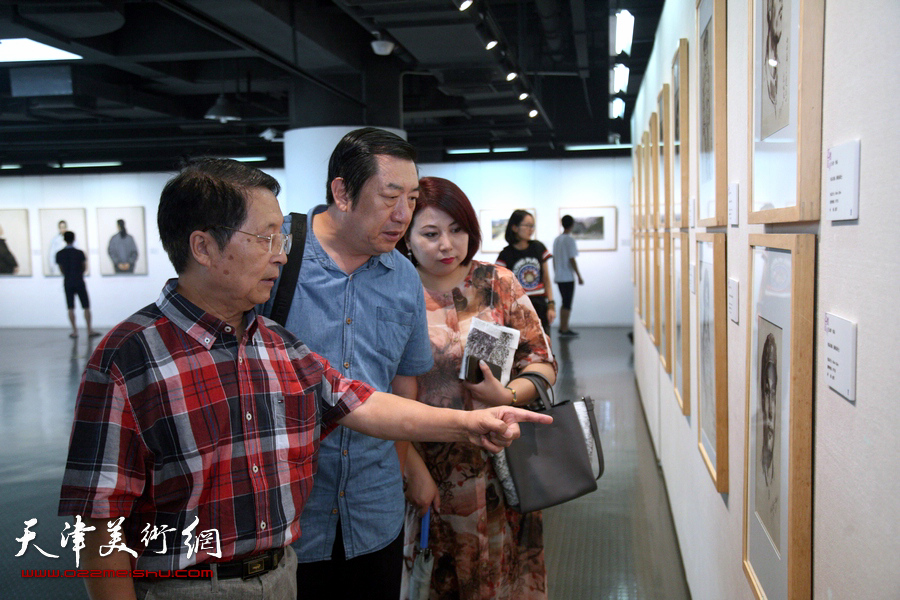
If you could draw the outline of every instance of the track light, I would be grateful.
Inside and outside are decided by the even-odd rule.
[[[508,73],[506,77],[506,81],[510,82],[517,78],[517,73],[513,71],[512,71]]]
[[[529,98],[529,93],[527,92],[522,92],[518,97],[519,100],[522,101],[527,100],[525,99]]]
[[[617,55],[623,52],[630,56],[632,49],[633,32],[635,19],[628,10],[621,10],[616,13],[616,24],[615,47]]]
[[[530,118],[534,118],[538,116],[538,114],[539,114],[537,109],[533,109],[529,111],[529,116]]]
[[[220,94],[213,106],[207,111],[204,117],[210,120],[216,120],[223,124],[228,122],[241,120],[241,115],[236,105],[225,97],[225,94]]]
[[[618,62],[613,69],[613,93],[625,92],[628,86],[629,74],[629,68]]]
[[[490,39],[486,44],[485,49],[487,50],[491,50],[497,46],[499,42],[495,39]]]
[[[369,42],[374,53],[379,56],[387,56],[392,53],[396,46],[394,42],[390,40],[382,39],[380,31],[372,31],[372,34],[377,38]]]
[[[616,97],[609,104],[609,118],[612,119],[623,118],[625,109],[625,102],[622,98]]]
[[[458,7],[459,11],[464,11],[471,7],[475,0],[454,0],[454,4]]]

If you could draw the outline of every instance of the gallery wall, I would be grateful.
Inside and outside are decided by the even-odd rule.
[[[900,89],[895,67],[900,55],[896,26],[900,21],[900,4],[889,0],[860,4],[851,0],[829,0],[824,7],[824,47],[819,62],[824,90],[821,99],[811,98],[808,107],[822,106],[821,147],[815,149],[822,161],[821,219],[769,225],[749,223],[745,196],[750,184],[750,110],[749,47],[750,15],[747,1],[727,0],[719,3],[727,9],[727,182],[739,187],[738,225],[686,228],[691,241],[690,265],[698,264],[694,242],[699,231],[726,234],[726,275],[739,283],[738,323],[725,317],[727,338],[727,389],[728,493],[718,493],[698,448],[697,383],[696,361],[691,373],[690,415],[684,416],[675,396],[672,378],[662,365],[659,350],[636,312],[634,320],[636,377],[655,450],[662,466],[691,595],[699,600],[756,598],[743,567],[746,411],[748,392],[748,340],[753,326],[748,314],[750,235],[763,233],[814,234],[817,241],[814,282],[811,371],[792,385],[809,384],[812,410],[804,431],[811,437],[811,509],[807,525],[812,598],[896,598],[900,594],[898,514],[900,507],[900,485],[894,473],[900,472],[896,428],[900,420],[900,405],[897,401],[900,323],[889,314],[900,290],[900,213],[896,209],[896,133],[900,120],[894,104]],[[642,134],[656,108],[657,96],[664,83],[671,83],[671,62],[680,38],[687,38],[690,50],[690,144],[696,149],[698,107],[696,8],[695,0],[669,0],[665,7],[632,122],[632,133]],[[851,140],[860,140],[859,218],[834,223],[825,219],[825,150]],[[856,399],[850,402],[829,387],[824,330],[826,312],[856,323]],[[698,356],[696,293],[690,292],[690,356]],[[691,151],[690,174],[691,200],[696,201],[698,181],[697,156]],[[810,0],[790,0],[808,6],[822,6]]]
[[[101,329],[110,327],[141,307],[155,300],[166,280],[175,274],[159,241],[155,220],[159,194],[171,174],[98,174],[0,178],[0,210],[27,209],[31,266],[31,276],[0,275],[0,327],[68,327],[61,277],[44,276],[41,266],[49,242],[39,229],[42,209],[85,209],[86,232],[77,231],[76,245],[87,251],[90,272],[86,278],[95,326]],[[632,310],[630,284],[630,241],[631,229],[629,199],[630,160],[626,158],[479,162],[420,165],[420,174],[446,177],[457,183],[469,196],[476,210],[535,208],[537,220],[536,237],[550,247],[559,230],[560,208],[615,207],[618,220],[617,232],[608,232],[615,242],[615,251],[585,252],[577,259],[586,284],[578,287],[571,320],[573,327],[588,325],[631,326]],[[107,261],[108,225],[97,217],[112,208],[128,208],[131,214],[138,207],[144,208],[146,239],[146,275],[102,275],[101,261]],[[317,200],[293,201],[284,169],[269,172],[282,184],[281,205],[292,210],[308,210]],[[478,254],[479,259],[494,261],[495,254]],[[80,307],[76,300],[76,313],[81,324]],[[138,227],[127,226],[136,235]],[[5,231],[7,239],[16,232]],[[324,172],[314,177],[325,180]]]

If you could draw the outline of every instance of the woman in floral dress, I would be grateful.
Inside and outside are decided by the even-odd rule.
[[[526,405],[538,396],[530,380],[514,377],[524,371],[536,371],[555,383],[557,367],[539,319],[520,284],[508,269],[471,259],[480,246],[480,229],[468,198],[454,183],[437,177],[420,179],[421,191],[408,232],[399,249],[408,253],[423,281],[429,330],[435,364],[430,372],[418,378],[418,400],[436,406],[468,410],[503,404]],[[521,514],[509,508],[488,454],[467,443],[424,443],[411,446],[406,465],[409,504],[406,526],[405,579],[409,573],[419,536],[419,516],[432,506],[429,544],[434,556],[430,600],[545,600],[547,596],[541,512]],[[463,382],[459,377],[466,339],[475,318],[517,329],[521,335],[513,359],[512,378],[505,387],[491,373],[486,364],[480,364],[485,380],[477,384]]]

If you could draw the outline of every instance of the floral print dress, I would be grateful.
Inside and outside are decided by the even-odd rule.
[[[428,544],[434,556],[430,600],[547,600],[541,512],[522,514],[507,508],[501,486],[486,451],[467,443],[416,443],[415,447],[423,458],[440,492],[441,512],[432,513]],[[461,285],[446,293],[438,293],[425,289],[427,317],[435,365],[430,372],[418,377],[418,400],[434,406],[470,410],[486,407],[472,398],[458,378],[466,339],[473,317],[520,330],[520,339],[513,365],[513,376],[532,362],[556,365],[538,317],[520,285],[508,269],[473,260],[468,275]],[[404,580],[408,579],[419,538],[420,520],[414,508],[407,507]]]

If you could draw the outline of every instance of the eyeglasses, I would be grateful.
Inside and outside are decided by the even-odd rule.
[[[265,236],[252,233],[229,227],[220,226],[221,229],[226,229],[241,233],[258,238],[258,239],[267,241],[270,244],[268,250],[271,254],[276,247],[278,250],[275,254],[279,255],[283,253],[289,253],[292,245],[292,234],[284,234],[280,232]]]
[[[529,224],[522,223],[517,227],[528,229],[532,229],[532,231],[535,227],[535,225],[533,224]]]

